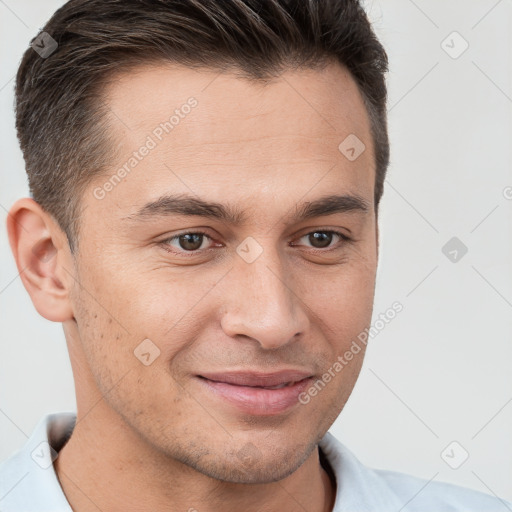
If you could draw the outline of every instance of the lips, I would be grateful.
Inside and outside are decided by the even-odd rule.
[[[289,369],[271,373],[253,372],[233,372],[211,373],[203,373],[197,376],[211,381],[228,384],[235,386],[240,386],[261,388],[268,389],[280,389],[285,387],[289,387],[296,383],[312,376],[310,372]]]
[[[315,378],[308,372],[292,370],[286,370],[272,373],[248,372],[205,373],[196,376],[196,380],[206,397],[219,403],[228,405],[229,414],[232,414],[233,406],[238,413],[246,415],[265,417],[298,411],[300,403],[299,397]]]

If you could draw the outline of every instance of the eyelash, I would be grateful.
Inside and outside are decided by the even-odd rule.
[[[158,243],[160,245],[168,252],[175,254],[191,256],[197,255],[211,249],[200,249],[193,251],[178,250],[178,251],[170,249],[170,242],[176,240],[185,235],[202,235],[211,240],[213,239],[208,233],[198,228],[197,230],[180,233],[164,240]],[[353,240],[342,232],[330,229],[329,230],[317,229],[300,236],[300,238],[316,233],[328,233],[338,235],[343,242],[350,242]],[[333,247],[326,248],[311,248],[313,252],[325,252],[336,249]]]

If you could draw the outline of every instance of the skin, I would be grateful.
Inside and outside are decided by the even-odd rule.
[[[75,511],[151,510],[156,511],[330,511],[334,504],[335,488],[320,463],[317,444],[345,406],[361,369],[364,349],[311,401],[274,416],[250,416],[204,390],[196,377],[200,372],[249,369],[270,372],[284,367],[309,370],[320,378],[371,322],[378,254],[378,231],[374,208],[375,161],[368,117],[358,88],[350,74],[336,62],[321,70],[287,71],[267,85],[252,83],[230,74],[161,63],[149,65],[119,76],[104,93],[112,111],[110,129],[117,143],[114,161],[105,175],[95,178],[83,195],[78,254],[71,254],[64,234],[49,215],[29,198],[20,199],[12,208],[7,222],[11,245],[25,286],[39,314],[52,321],[62,322],[71,359],[77,398],[77,423],[73,434],[53,464],[67,498]],[[244,210],[247,221],[236,225],[209,218],[153,214],[138,220],[133,216],[143,206],[167,193],[184,193]],[[193,95],[199,104],[119,183],[100,201],[93,194],[145,142],[148,135]],[[341,212],[296,222],[292,215],[296,205],[335,193],[357,195],[369,205],[368,211]],[[166,246],[158,241],[202,227],[208,234],[191,257],[177,239]],[[337,147],[351,133],[366,144],[366,150],[354,161],[349,161]],[[248,264],[235,250],[250,235],[264,250],[254,262]],[[160,349],[160,355],[147,367],[133,353],[147,337]],[[352,238],[348,243],[335,236],[322,247],[310,233],[338,230]]]

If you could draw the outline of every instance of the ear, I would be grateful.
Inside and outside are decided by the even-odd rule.
[[[73,280],[73,258],[70,251],[67,238],[65,234],[50,215],[44,211],[38,203],[29,198],[21,198],[10,209],[7,219],[7,227],[10,244],[22,282],[39,314],[49,320],[56,322],[63,322],[73,318],[70,297],[70,291]]]

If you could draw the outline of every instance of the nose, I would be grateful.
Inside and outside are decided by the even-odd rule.
[[[297,289],[298,282],[294,273],[284,266],[274,251],[265,249],[255,262],[249,263],[240,258],[236,260],[234,267],[229,274],[229,281],[225,283],[226,289],[223,299],[221,325],[224,332],[231,337],[244,336],[256,340],[263,349],[276,349],[294,341],[299,335],[304,334],[308,326],[309,320],[306,314],[306,307],[301,296],[302,290]]]

